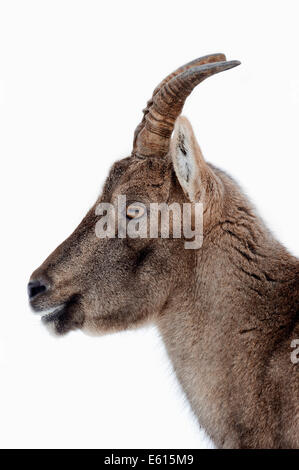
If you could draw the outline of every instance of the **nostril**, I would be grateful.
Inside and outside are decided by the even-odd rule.
[[[28,291],[29,299],[31,299],[37,295],[46,291],[46,287],[42,282],[38,281],[30,281],[28,285]]]

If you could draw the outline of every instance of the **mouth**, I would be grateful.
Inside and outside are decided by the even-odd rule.
[[[65,310],[65,308],[67,304],[65,303],[60,305],[38,312],[41,316],[41,320],[45,323],[49,323],[58,319],[62,316]]]
[[[54,333],[60,335],[64,334],[74,329],[81,329],[84,322],[84,317],[80,304],[79,295],[73,295],[70,299],[60,304],[50,307],[32,306],[34,312],[40,316],[42,322],[46,327],[50,327],[49,331]]]

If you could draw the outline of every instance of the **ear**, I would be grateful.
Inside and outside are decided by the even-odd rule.
[[[184,192],[190,201],[195,202],[204,198],[205,188],[209,171],[208,167],[204,159],[199,146],[197,142],[191,125],[186,117],[179,117],[176,121],[174,131],[174,135],[171,144],[171,153],[173,164],[177,177]]]

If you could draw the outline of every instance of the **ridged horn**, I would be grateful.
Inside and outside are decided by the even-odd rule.
[[[203,65],[209,63],[224,61],[226,61],[225,55],[221,53],[216,53],[214,54],[208,55],[198,58],[187,63],[180,67],[170,74],[161,82],[159,84],[155,89],[153,93],[152,98],[147,102],[147,106],[143,111],[143,118],[137,127],[134,133],[133,152],[134,153],[137,138],[140,132],[144,126],[146,121],[145,118],[149,110],[153,103],[153,98],[167,82],[169,82],[172,78],[195,66]]]
[[[180,114],[184,105],[186,99],[197,85],[210,76],[240,65],[240,61],[218,61],[220,62],[205,63],[201,65],[191,65],[187,64],[180,69],[184,70],[170,75],[157,87],[149,104],[144,112],[144,116],[142,121],[137,128],[135,132],[133,154],[145,156],[164,156],[168,153],[169,149],[170,138],[173,130],[175,121]]]

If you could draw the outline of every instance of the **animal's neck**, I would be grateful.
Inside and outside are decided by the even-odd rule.
[[[190,286],[170,301],[165,312],[157,321],[178,378],[181,383],[195,413],[204,427],[219,446],[236,446],[234,431],[231,423],[236,421],[235,412],[238,416],[237,422],[244,422],[245,427],[256,426],[257,398],[263,393],[259,379],[278,344],[288,340],[298,319],[299,287],[299,272],[298,261],[289,255],[285,249],[272,237],[261,222],[246,205],[240,204],[233,213],[227,212],[205,238],[204,245],[197,255],[197,261],[194,265],[192,278],[188,280]],[[245,411],[248,407],[255,408],[255,414],[245,418]]]

